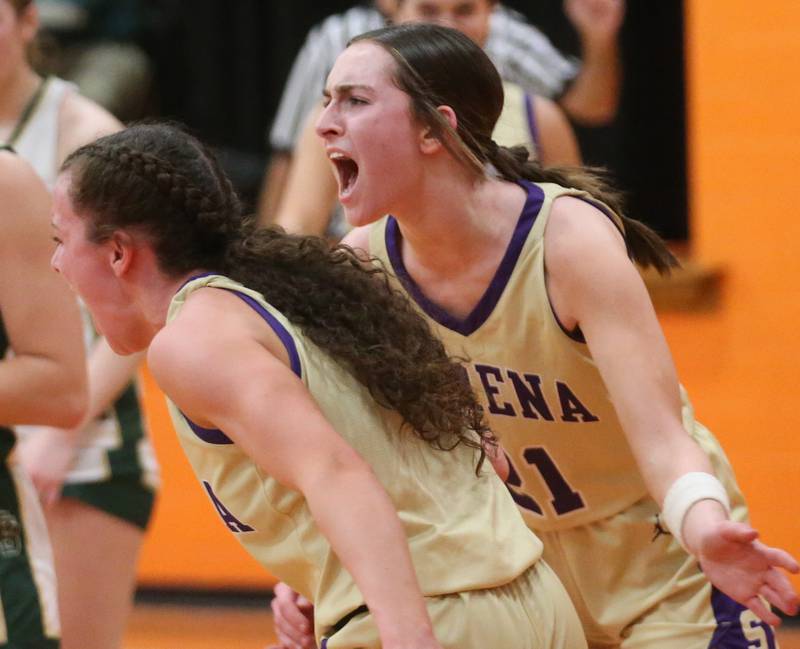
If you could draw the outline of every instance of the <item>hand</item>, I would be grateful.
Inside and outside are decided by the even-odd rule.
[[[271,608],[273,613],[275,630],[280,644],[273,649],[316,649],[313,627],[313,606],[307,599],[295,592],[286,584],[279,582],[274,589],[274,597],[271,603]]]
[[[789,615],[795,615],[798,611],[798,596],[782,569],[792,573],[800,573],[800,567],[795,559],[783,550],[769,547],[757,540],[758,532],[748,525],[730,521],[722,521],[697,541],[697,555],[704,573],[712,584],[736,601],[748,608],[765,622],[774,626],[780,625],[780,618],[765,605],[765,600]]]
[[[488,459],[496,472],[503,482],[507,482],[510,474],[510,462],[506,452],[499,443],[495,446],[484,445],[484,448]]]
[[[623,22],[625,13],[625,0],[564,0],[564,11],[584,43],[597,43],[606,44],[615,42]]]
[[[76,431],[47,427],[38,427],[20,438],[16,452],[16,458],[33,483],[44,506],[49,507],[56,503],[59,499],[63,482],[74,458],[78,438]]]

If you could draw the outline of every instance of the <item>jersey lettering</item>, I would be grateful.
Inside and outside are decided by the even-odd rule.
[[[753,612],[748,609],[744,609],[740,615],[740,622],[743,634],[748,643],[746,649],[775,649],[774,643],[770,643],[763,623]]]
[[[494,366],[475,363],[474,368],[487,403],[489,413],[493,415],[512,417],[521,416],[531,420],[555,421],[552,407],[548,402],[542,387],[542,380],[539,375],[519,372],[509,369],[503,370]],[[569,423],[590,423],[600,421],[578,397],[568,384],[562,381],[554,381],[560,409],[560,420]]]
[[[562,420],[566,422],[575,422],[579,421],[578,416],[580,416],[582,422],[597,422],[599,418],[594,415],[586,408],[572,391],[567,384],[560,381],[556,381],[556,385],[559,397],[562,413]]]
[[[551,504],[557,515],[561,516],[586,506],[580,493],[572,489],[565,479],[553,460],[543,447],[529,447],[523,450],[523,458],[530,465],[536,467],[552,496]],[[522,481],[510,457],[506,454],[509,466],[509,474],[507,485],[515,502],[520,506],[539,515],[544,515],[541,506],[531,496],[516,490],[523,487]]]
[[[254,529],[238,520],[225,506],[219,499],[214,492],[211,486],[207,481],[202,481],[203,484],[211,500],[223,521],[232,533],[238,533],[254,531]]]
[[[515,391],[522,410],[523,417],[534,419],[542,418],[548,421],[553,421],[553,417],[541,389],[541,377],[531,374],[524,374],[525,383],[522,379],[519,374],[509,369],[507,373],[512,382]]]
[[[500,383],[504,383],[500,369],[486,365],[476,364],[475,368],[479,376],[487,399],[489,412],[493,414],[508,416],[516,416],[515,410],[511,404],[503,402],[502,406],[497,404],[495,397],[500,394],[500,389],[494,384],[490,382],[490,376]]]

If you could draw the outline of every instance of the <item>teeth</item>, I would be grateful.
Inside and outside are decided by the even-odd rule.
[[[329,154],[329,158],[332,160],[337,160],[344,159],[348,158],[343,154],[338,152],[333,152]]]

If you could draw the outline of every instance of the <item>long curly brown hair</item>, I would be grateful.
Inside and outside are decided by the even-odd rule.
[[[501,178],[511,181],[520,179],[557,184],[586,191],[610,207],[623,221],[628,256],[644,267],[653,266],[663,274],[679,264],[659,236],[644,224],[623,214],[620,195],[605,183],[599,170],[559,167],[544,167],[531,156],[524,146],[507,147],[497,145],[492,139],[492,132],[503,108],[504,94],[501,77],[485,52],[469,38],[457,30],[430,23],[411,23],[374,30],[355,37],[350,43],[369,42],[377,44],[392,56],[396,64],[394,78],[396,85],[409,96],[413,115],[421,123],[428,125],[452,155],[477,177],[485,176],[487,163],[491,164]],[[437,108],[443,105],[450,106],[456,113],[458,120],[455,130]]]
[[[141,124],[100,139],[73,152],[61,167],[71,175],[70,197],[78,213],[87,220],[87,238],[100,244],[116,231],[129,230],[145,237],[151,244],[163,273],[177,278],[200,268],[219,272],[259,292],[311,340],[353,374],[365,386],[380,405],[398,411],[405,426],[437,449],[449,450],[462,443],[480,451],[479,469],[485,447],[496,444],[459,361],[448,356],[443,345],[403,294],[392,288],[385,270],[358,257],[351,248],[341,245],[331,248],[322,238],[287,234],[279,228],[256,229],[254,219],[244,216],[237,196],[213,154],[201,142],[172,124]]]

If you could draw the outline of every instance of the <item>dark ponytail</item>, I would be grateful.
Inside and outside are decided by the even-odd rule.
[[[406,427],[436,448],[448,450],[462,444],[479,450],[481,467],[485,446],[495,446],[496,440],[484,422],[483,413],[458,361],[448,356],[442,343],[404,295],[393,288],[384,269],[366,264],[347,246],[330,247],[322,238],[286,234],[280,228],[257,229],[254,220],[244,215],[233,188],[210,151],[196,139],[176,127],[163,124],[137,125],[82,147],[68,157],[61,169],[70,174],[70,197],[76,210],[87,222],[87,238],[98,243],[108,239],[115,231],[126,229],[139,234],[151,244],[163,273],[178,278],[198,270],[216,271],[260,293],[312,341],[354,375],[382,406],[398,411]]]
[[[513,182],[521,178],[535,182],[545,182],[585,191],[617,213],[622,219],[628,254],[632,260],[644,267],[653,266],[663,274],[679,264],[661,238],[643,223],[623,216],[619,194],[610,189],[597,171],[571,168],[544,168],[534,160],[529,160],[529,150],[521,146],[510,148],[499,146],[490,138],[503,107],[504,97],[502,82],[495,67],[480,47],[459,31],[433,24],[414,23],[388,27],[357,36],[351,42],[369,41],[381,45],[396,61],[395,82],[410,98],[412,110],[417,120],[429,126],[453,156],[478,178],[486,175],[486,162],[491,163],[503,179]],[[442,105],[451,107],[457,115],[457,127],[453,129],[437,108]]]
[[[621,218],[624,229],[624,235],[628,256],[643,268],[652,267],[662,274],[668,274],[672,269],[681,265],[656,232],[641,222],[625,216],[622,210],[621,195],[604,182],[602,177],[603,169],[589,169],[570,167],[543,167],[538,161],[529,158],[529,152],[524,146],[508,147],[495,145],[488,147],[487,159],[494,167],[502,179],[512,181],[521,178],[535,182],[551,183],[584,191],[607,206]]]

